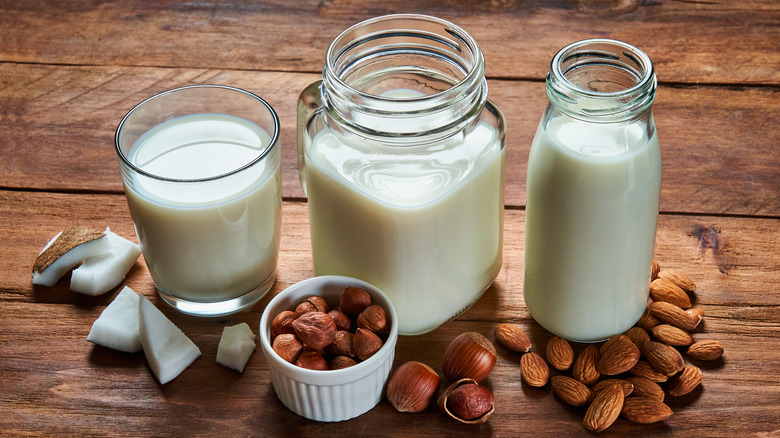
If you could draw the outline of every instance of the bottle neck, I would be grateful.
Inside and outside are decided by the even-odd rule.
[[[604,123],[621,122],[639,118],[649,110],[654,100],[657,83],[652,63],[646,54],[631,45],[619,41],[603,39],[592,39],[574,43],[560,50],[553,59],[546,81],[547,94],[551,104],[566,115],[589,122]]]
[[[380,137],[385,141],[395,142],[450,135],[471,122],[482,110],[488,97],[483,54],[472,37],[462,29],[447,21],[422,15],[403,14],[379,17],[356,24],[339,35],[329,47],[323,72],[322,102],[329,118],[341,126],[367,136]]]

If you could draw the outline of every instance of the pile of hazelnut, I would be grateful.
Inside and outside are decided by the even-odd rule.
[[[338,308],[330,309],[325,299],[319,296],[310,296],[296,306],[295,310],[284,310],[274,317],[271,326],[272,348],[279,356],[288,362],[303,368],[315,370],[333,370],[347,368],[367,359],[376,353],[382,346],[389,331],[389,326],[384,308],[372,303],[370,294],[365,290],[355,287],[346,287],[340,296]]]

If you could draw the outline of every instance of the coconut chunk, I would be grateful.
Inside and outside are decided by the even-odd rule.
[[[111,245],[110,250],[106,253],[87,258],[79,267],[72,272],[70,286],[71,290],[88,295],[99,295],[110,291],[121,283],[142,252],[139,245],[114,233],[107,227],[105,233]]]
[[[162,385],[175,378],[202,354],[199,348],[172,322],[155,306],[144,296],[140,294],[140,299],[138,312],[140,341],[143,347],[144,352],[151,369]]]
[[[224,327],[218,348],[216,360],[217,363],[242,373],[256,348],[255,337],[249,326],[245,323],[241,323],[236,325]]]
[[[139,301],[139,295],[130,288],[125,286],[114,299],[103,311],[93,324],[87,337],[87,341],[117,350],[132,353],[140,351],[142,347],[140,340],[138,311]]]
[[[108,252],[112,245],[104,232],[81,226],[71,226],[59,233],[51,240],[47,244],[36,259],[33,266],[32,279],[33,284],[48,286],[52,286],[69,270],[87,258],[99,255]]]

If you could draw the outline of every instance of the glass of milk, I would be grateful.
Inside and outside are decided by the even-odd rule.
[[[526,306],[537,322],[549,331],[572,341],[595,342],[625,331],[638,321],[647,303],[657,224],[661,183],[661,154],[651,107],[655,96],[656,80],[651,61],[642,51],[628,44],[611,40],[586,40],[566,46],[553,58],[546,82],[549,103],[535,136],[528,161],[524,295]]]
[[[281,177],[278,118],[271,106],[254,94],[232,87],[212,85],[201,85],[179,88],[158,94],[140,103],[127,114],[117,128],[115,143],[129,207],[144,258],[160,296],[170,305],[185,313],[202,316],[216,316],[234,313],[252,306],[269,290],[275,281],[280,237],[281,209]]]
[[[373,284],[388,295],[398,313],[400,334],[427,333],[471,306],[491,284],[501,268],[504,196],[505,125],[502,113],[487,97],[484,56],[471,36],[455,24],[434,17],[406,14],[373,18],[347,29],[333,41],[327,52],[322,81],[305,89],[299,101],[299,174],[308,198],[314,269],[316,275],[334,274],[355,277]]]

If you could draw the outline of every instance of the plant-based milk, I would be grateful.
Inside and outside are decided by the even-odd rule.
[[[398,313],[400,333],[415,334],[430,331],[468,307],[493,281],[501,267],[502,247],[504,175],[504,151],[495,129],[487,123],[481,123],[466,135],[456,135],[442,142],[429,145],[425,154],[404,154],[404,146],[382,146],[358,139],[349,140],[329,129],[321,130],[314,138],[306,156],[305,174],[310,213],[314,267],[316,275],[335,274],[352,276],[374,284],[389,296]]]
[[[136,174],[131,188],[126,184],[127,199],[146,262],[157,287],[180,298],[199,302],[222,301],[240,296],[252,290],[274,275],[278,255],[281,214],[281,177],[278,152],[231,176],[198,183],[168,182]],[[206,114],[180,117],[161,124],[141,136],[133,147],[129,160],[143,171],[173,179],[199,179],[217,177],[249,164],[268,147],[271,138],[263,129],[244,119],[228,115]]]
[[[524,295],[527,308],[538,323],[553,333],[573,341],[594,342],[624,331],[636,323],[646,306],[657,222],[661,176],[661,163],[657,137],[653,129],[650,139],[643,123],[602,124],[585,122],[559,116],[548,121],[548,127],[540,125],[531,150],[528,166]]]

